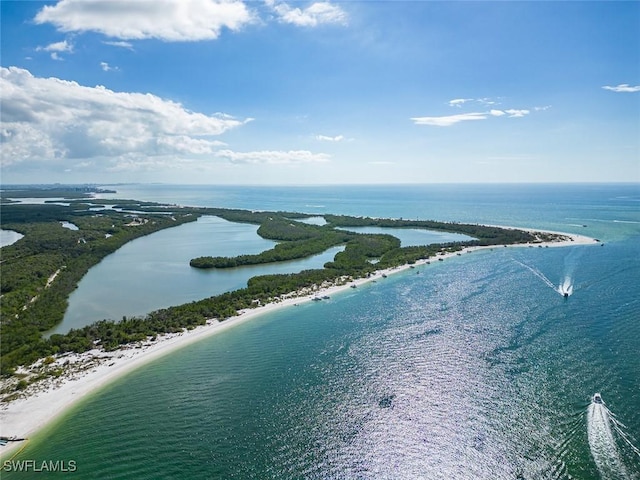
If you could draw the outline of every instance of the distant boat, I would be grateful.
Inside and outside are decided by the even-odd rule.
[[[599,404],[603,404],[604,403],[601,397],[600,393],[595,393],[593,396],[593,403]]]
[[[331,299],[330,298],[330,296],[326,296],[326,295],[321,298],[325,300]]]
[[[564,298],[568,298],[569,294],[568,292],[564,292]]]
[[[321,298],[319,297],[313,297],[312,300],[315,301],[321,301]]]
[[[357,285],[353,284],[351,285],[350,286],[350,287],[355,289],[356,287],[357,289]]]

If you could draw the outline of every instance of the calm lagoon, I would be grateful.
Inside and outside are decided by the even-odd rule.
[[[107,257],[87,273],[71,296],[63,322],[48,333],[66,333],[72,328],[78,328],[102,319],[120,319],[124,316],[143,315],[157,309],[190,302],[245,287],[249,278],[259,275],[278,273],[290,273],[312,268],[320,268],[344,247],[332,248],[323,253],[300,261],[282,262],[276,265],[204,270],[190,267],[189,262],[192,258],[202,256],[235,256],[241,254],[254,254],[273,247],[276,242],[261,238],[257,233],[258,226],[247,224],[229,222],[218,217],[204,216],[193,222],[168,229],[134,240]]]

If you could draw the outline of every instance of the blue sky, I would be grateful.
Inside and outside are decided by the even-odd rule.
[[[640,2],[528,2],[344,1],[318,2],[187,0],[63,0],[50,2],[1,0],[2,183],[64,182],[69,183],[161,182],[180,183],[270,184],[640,181]]]

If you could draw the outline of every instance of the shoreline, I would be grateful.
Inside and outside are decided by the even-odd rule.
[[[235,316],[222,321],[208,320],[206,324],[180,333],[159,335],[156,340],[143,342],[137,345],[106,352],[97,349],[81,354],[66,354],[56,358],[55,363],[61,367],[80,366],[71,373],[49,378],[28,387],[25,398],[19,398],[0,404],[0,437],[23,438],[27,440],[11,442],[0,448],[0,458],[4,460],[12,458],[26,446],[29,438],[58,419],[88,395],[142,366],[177,350],[263,315],[284,308],[311,301],[318,296],[329,296],[385,277],[408,269],[479,250],[500,248],[501,245],[466,247],[459,251],[440,254],[429,259],[375,272],[369,276],[349,281],[344,284],[321,288],[311,292],[299,292],[283,300],[241,311]],[[532,229],[516,228],[525,231],[558,234],[569,239],[557,242],[513,244],[508,248],[532,248],[559,247],[577,245],[600,245],[599,240],[581,235]]]

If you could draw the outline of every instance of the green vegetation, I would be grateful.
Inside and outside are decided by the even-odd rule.
[[[282,241],[273,248],[255,255],[241,255],[233,258],[225,257],[201,257],[190,260],[190,266],[198,268],[230,268],[242,266],[278,262],[303,258],[320,253],[334,246],[346,243],[354,234],[294,221],[288,218],[273,214],[265,218],[258,230],[258,234],[264,238]]]
[[[1,249],[0,308],[0,336],[2,340],[1,372],[6,373],[18,365],[32,362],[50,352],[43,344],[41,334],[58,324],[63,318],[69,296],[88,269],[132,239],[194,220],[198,217],[189,212],[172,215],[146,214],[138,217],[111,210],[96,212],[88,210],[89,205],[72,201],[70,206],[48,204],[38,205],[4,204],[2,208],[2,228],[16,231],[24,235],[19,241]],[[79,230],[71,230],[62,226],[61,221],[73,222]]]
[[[314,289],[324,284],[344,283],[352,279],[366,276],[375,270],[397,266],[432,257],[443,251],[456,251],[464,246],[508,244],[537,241],[535,236],[523,231],[456,223],[381,219],[326,215],[327,226],[311,225],[296,221],[309,215],[290,212],[255,212],[232,209],[208,208],[188,208],[124,200],[99,200],[100,204],[114,207],[98,211],[92,210],[96,205],[84,198],[69,201],[69,206],[51,204],[31,205],[4,203],[2,209],[2,228],[14,230],[25,236],[17,242],[1,249],[0,334],[2,341],[1,371],[3,375],[13,374],[15,368],[58,353],[86,351],[97,346],[110,351],[123,345],[147,340],[159,334],[177,332],[200,325],[213,318],[223,320],[237,314],[238,310],[255,307],[304,289]],[[191,265],[200,268],[228,268],[302,258],[319,253],[339,244],[346,247],[321,269],[308,270],[295,274],[265,275],[251,278],[245,288],[197,301],[152,312],[144,317],[124,318],[120,321],[104,320],[45,340],[41,334],[62,321],[69,296],[88,269],[132,239],[197,219],[201,215],[215,215],[231,221],[261,225],[257,232],[262,236],[279,242],[275,247],[259,254],[234,257],[204,257],[191,260]],[[404,228],[421,228],[466,234],[476,238],[467,242],[401,248],[399,239],[390,235],[359,234],[334,227],[370,226]],[[62,220],[75,224],[79,230],[62,228]]]
[[[325,215],[326,221],[331,225],[337,227],[359,227],[372,226],[390,228],[415,228],[463,234],[476,238],[478,241],[464,242],[465,245],[481,245],[481,246],[535,242],[537,237],[526,231],[472,224],[448,222],[394,219],[377,219],[366,217],[360,217],[329,215]]]

